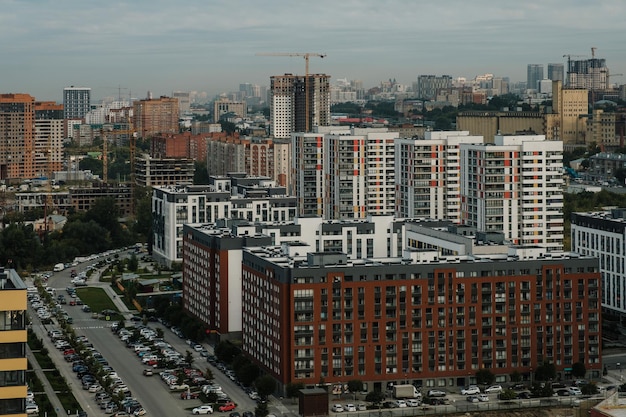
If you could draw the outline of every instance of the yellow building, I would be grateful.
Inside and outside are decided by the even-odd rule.
[[[495,135],[499,134],[508,135],[512,135],[522,132],[533,132],[536,134],[545,134],[544,118],[542,113],[536,112],[497,111],[466,111],[458,114],[457,119],[457,130],[462,131],[468,131],[471,136],[483,136],[486,142],[492,142]]]
[[[563,88],[561,81],[553,81],[552,86],[552,92],[553,110],[552,114],[546,115],[546,137],[549,139],[559,140],[563,141],[564,145],[573,144],[586,144],[587,119],[589,111],[588,106],[588,90],[584,89],[575,89]]]
[[[25,402],[27,394],[27,390],[25,374],[27,369],[26,348],[27,336],[25,312],[27,308],[27,295],[26,286],[17,273],[11,269],[0,268],[0,416],[26,416],[25,409]]]

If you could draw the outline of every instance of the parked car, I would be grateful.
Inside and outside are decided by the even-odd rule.
[[[357,411],[356,406],[354,404],[350,403],[348,404],[346,404],[345,408],[344,406],[345,411],[350,412]]]
[[[152,376],[153,374],[153,370],[151,369],[144,369],[143,371],[143,375],[146,376]]]
[[[503,389],[501,385],[492,385],[485,389],[485,393],[500,393],[504,390]]]
[[[489,401],[489,397],[485,394],[478,394],[477,397],[481,402],[487,402]]]
[[[446,396],[446,392],[442,391],[443,390],[432,389],[428,391],[427,395],[430,397],[444,397]]]
[[[26,414],[39,414],[39,408],[37,404],[34,404],[30,403],[32,404],[27,404],[25,410]]]
[[[331,409],[332,412],[343,412],[344,410],[343,406],[340,404],[334,404]]]
[[[227,411],[231,411],[235,409],[236,408],[236,404],[232,402],[229,402],[219,407],[219,411],[223,412]]]
[[[358,403],[360,404],[357,404],[357,410],[360,411],[366,411],[367,409],[367,408],[366,404],[362,403]],[[413,401],[412,400],[408,400],[407,403],[407,405],[409,401]]]
[[[568,389],[571,395],[575,395],[577,396],[582,395],[582,391],[578,387],[574,386],[572,386],[568,388]]]
[[[461,390],[461,394],[464,395],[476,395],[480,393],[480,390],[478,386],[474,385],[469,385],[471,386],[466,387]]]
[[[479,401],[478,397],[475,395],[470,395],[465,399],[469,402],[474,403],[478,403]]]
[[[213,409],[211,405],[201,405],[201,406],[193,408],[192,413],[192,414],[196,415],[205,414],[211,414],[213,413]]]
[[[410,407],[416,407],[420,406],[420,401],[417,399],[407,399],[406,402],[407,406]],[[362,410],[358,410],[361,411],[365,411],[366,409],[364,404],[363,403],[364,409]]]
[[[180,393],[180,398],[184,400],[191,399],[195,399],[199,398],[199,393],[197,392],[189,392],[185,391]]]

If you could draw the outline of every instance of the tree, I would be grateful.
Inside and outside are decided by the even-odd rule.
[[[371,402],[373,404],[379,404],[384,400],[385,396],[383,392],[375,390],[376,391],[372,391],[367,394],[365,399],[367,402]]]
[[[304,384],[302,383],[288,383],[286,386],[286,394],[287,398],[296,398],[299,396],[299,392],[300,390],[305,388]]]
[[[585,384],[581,387],[581,391],[583,395],[594,395],[596,394],[600,391],[595,383],[587,383],[589,384]]]
[[[255,411],[255,417],[265,417],[267,416],[269,412],[267,403],[260,403],[256,406]]]
[[[210,367],[207,367],[204,374],[204,378],[208,380],[208,381],[212,381],[214,379],[214,375]]]
[[[185,361],[190,367],[194,360],[192,352],[188,350],[186,350],[185,357]]]
[[[128,261],[127,266],[128,270],[134,272],[136,272],[138,268],[138,261],[137,256],[133,253]]]
[[[514,390],[510,389],[506,389],[499,395],[499,399],[504,400],[512,400],[517,398],[517,394]]]
[[[573,377],[578,378],[584,378],[586,374],[586,368],[583,362],[577,362],[572,365],[572,370],[571,372]]]
[[[555,365],[548,362],[544,362],[543,364],[538,367],[535,373],[535,381],[549,381],[555,379],[556,375],[556,370]]]
[[[348,391],[354,394],[354,398],[356,401],[356,393],[362,391],[363,389],[363,383],[362,381],[357,379],[352,379],[354,380],[349,380],[347,384],[348,388]]]
[[[257,378],[254,383],[258,393],[261,398],[264,399],[275,391],[276,387],[276,382],[271,376],[266,374]]]
[[[549,385],[548,383],[542,385],[540,382],[536,381],[531,388],[531,394],[535,397],[552,397],[554,393],[550,383]]]
[[[476,372],[476,378],[477,384],[484,385],[491,385],[495,380],[495,376],[489,369],[483,368]]]

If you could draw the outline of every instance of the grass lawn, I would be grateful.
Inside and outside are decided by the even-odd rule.
[[[84,288],[77,288],[76,292],[78,297],[87,305],[90,307],[93,312],[100,312],[105,309],[113,310],[119,312],[118,308],[117,308],[113,302],[102,288],[86,287]]]

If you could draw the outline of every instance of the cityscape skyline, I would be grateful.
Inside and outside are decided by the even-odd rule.
[[[605,1],[591,4],[580,1],[526,2],[522,4],[504,1],[495,4],[480,0],[470,4],[456,0],[440,3],[418,4],[402,0],[382,2],[366,0],[335,3],[323,0],[298,8],[284,1],[254,2],[249,0],[205,2],[187,0],[183,5],[162,1],[125,3],[118,1],[84,8],[84,4],[69,0],[60,5],[56,2],[43,0],[34,2],[3,1],[0,29],[6,58],[0,65],[2,91],[31,94],[39,100],[61,101],[64,86],[92,87],[94,100],[119,94],[142,98],[150,91],[156,96],[170,95],[172,91],[207,91],[210,97],[236,89],[241,82],[269,85],[270,76],[288,73],[304,75],[303,58],[255,56],[265,52],[313,52],[326,54],[325,59],[311,58],[309,72],[329,74],[332,80],[343,78],[362,80],[366,89],[391,78],[410,86],[420,74],[447,74],[470,79],[479,74],[490,73],[516,81],[526,80],[527,64],[566,63],[565,55],[591,57],[591,47],[597,47],[596,56],[605,58],[612,73],[624,72],[626,61],[620,41],[626,31],[619,20],[626,10],[626,4]]]

